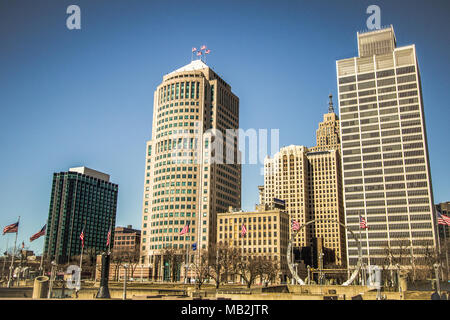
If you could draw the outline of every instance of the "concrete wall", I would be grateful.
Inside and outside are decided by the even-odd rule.
[[[176,296],[186,295],[188,293],[184,290],[160,289],[149,289],[131,288],[127,288],[127,299],[132,299],[133,297],[154,296],[172,296],[175,300]],[[98,291],[98,288],[90,288],[88,289],[81,289],[78,295],[78,299],[94,299]],[[110,295],[112,299],[123,299],[123,288],[109,288]],[[75,295],[72,296],[75,298]]]

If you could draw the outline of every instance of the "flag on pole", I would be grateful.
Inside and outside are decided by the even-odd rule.
[[[245,226],[245,224],[242,224],[241,232],[241,236],[244,237],[247,232],[247,230]]]
[[[193,52],[197,51],[197,48],[193,47],[192,49],[192,53]]]
[[[106,246],[108,247],[110,244],[111,230],[111,225],[110,227],[107,234],[107,239]]]
[[[4,227],[3,231],[3,235],[7,233],[17,233],[18,231],[19,222],[18,222],[11,224],[5,227]]]
[[[182,235],[189,232],[189,223],[187,223],[180,232],[179,235]]]
[[[193,243],[192,245],[192,249],[194,252],[197,248],[197,243]]]
[[[45,235],[46,231],[46,224],[45,224],[40,231],[30,237],[30,242],[34,241],[35,240],[44,235]]]
[[[200,49],[201,50],[205,50],[206,49],[206,45],[202,45]]]
[[[298,231],[300,228],[300,223],[299,225],[298,221],[294,220],[292,220],[292,230],[294,231]]]
[[[200,52],[199,50],[196,55],[199,56],[203,55],[202,54],[201,50]]]
[[[363,229],[368,229],[368,226],[366,220],[362,217],[360,215],[360,228]]]
[[[211,50],[209,49],[205,51],[205,54],[209,54]]]
[[[84,248],[84,236],[85,238],[84,231],[84,226],[83,229],[80,235],[80,238],[82,242],[82,248]]]
[[[22,248],[23,250],[25,245],[23,240],[22,244]]]
[[[438,224],[450,226],[450,218],[444,215],[440,214],[440,212],[437,212],[437,220]]]

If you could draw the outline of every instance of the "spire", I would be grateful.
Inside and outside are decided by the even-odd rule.
[[[328,113],[335,113],[334,110],[332,97],[333,97],[331,93],[329,96],[329,102]]]

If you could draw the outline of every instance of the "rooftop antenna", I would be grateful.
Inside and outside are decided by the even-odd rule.
[[[329,95],[329,102],[328,113],[335,113],[334,110],[332,97],[333,97],[331,93]]]

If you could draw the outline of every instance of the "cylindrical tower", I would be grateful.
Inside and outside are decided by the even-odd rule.
[[[152,140],[147,142],[146,166],[144,188],[141,252],[142,262],[153,267],[153,280],[178,281],[184,276],[185,270],[182,266],[188,259],[190,263],[195,256],[191,245],[195,243],[198,250],[207,250],[216,243],[216,213],[227,210],[229,206],[240,207],[240,165],[209,162],[212,151],[211,140],[205,133],[215,129],[225,133],[225,129],[238,129],[239,107],[239,100],[231,91],[231,87],[200,60],[196,60],[185,66],[164,76],[163,80],[154,93],[154,107],[152,131]],[[232,145],[237,155],[237,139]]]

